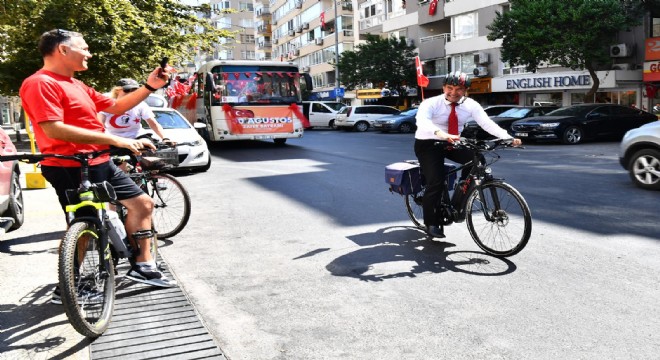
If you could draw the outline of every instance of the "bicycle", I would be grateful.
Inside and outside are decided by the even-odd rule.
[[[501,158],[494,150],[511,146],[511,140],[501,140],[484,141],[462,138],[460,142],[452,143],[438,142],[437,146],[447,146],[474,150],[474,159],[459,167],[448,163],[445,166],[444,190],[437,208],[442,216],[441,224],[445,226],[466,221],[469,232],[475,242],[483,251],[494,256],[507,257],[519,253],[526,245],[531,235],[532,225],[531,212],[527,203],[519,191],[502,179],[493,177],[490,166]],[[422,201],[425,190],[424,182],[419,169],[419,162],[415,160],[405,162],[410,165],[409,174],[400,178],[408,180],[411,186],[392,183],[393,176],[385,180],[391,185],[389,190],[403,194],[408,215],[417,228],[424,230]],[[473,166],[466,179],[453,184],[457,173],[468,166]],[[485,154],[491,154],[491,160],[487,162]],[[453,187],[453,194],[448,193]]]
[[[151,155],[164,160],[164,162],[173,166],[163,168],[162,164],[149,161],[144,158],[138,159],[132,155],[117,157],[115,163],[125,161],[129,162],[128,174],[135,183],[148,195],[154,200],[154,209],[152,217],[152,222],[158,239],[166,239],[174,236],[181,232],[189,220],[191,212],[191,202],[189,193],[181,183],[173,175],[163,172],[178,165],[178,157],[175,147],[182,145],[193,145],[189,143],[179,143],[173,146],[163,143],[156,143],[157,151]]]
[[[0,156],[0,161],[17,160],[29,163],[36,163],[47,158],[56,158],[78,161],[81,165],[81,185],[76,189],[70,189],[65,192],[70,204],[65,207],[67,222],[69,226],[59,246],[58,277],[62,302],[67,316],[74,329],[84,336],[95,338],[101,335],[108,327],[114,310],[115,288],[115,264],[122,258],[133,259],[133,254],[138,252],[139,248],[134,249],[127,239],[114,234],[126,233],[121,222],[118,229],[113,223],[108,207],[110,202],[116,202],[116,195],[111,185],[106,181],[92,184],[89,179],[89,160],[105,154],[110,154],[127,150],[123,149],[109,149],[100,151],[70,155],[48,154],[21,154]],[[91,207],[97,212],[94,216],[77,214],[79,209]],[[157,240],[153,236],[151,242],[152,250],[157,248]]]

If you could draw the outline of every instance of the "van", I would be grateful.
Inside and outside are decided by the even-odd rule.
[[[328,127],[335,128],[335,124],[336,114],[343,108],[347,105],[337,102],[315,101],[305,101],[303,104],[303,113],[309,121],[311,127]]]

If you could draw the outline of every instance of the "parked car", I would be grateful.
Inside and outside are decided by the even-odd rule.
[[[24,221],[24,207],[22,191],[20,183],[20,169],[17,161],[0,162],[0,229],[4,231],[14,230],[20,228]],[[17,151],[8,134],[0,127],[0,155],[15,155]]]
[[[631,130],[625,134],[621,143],[619,156],[620,162],[624,169],[628,170],[631,179],[634,184],[645,189],[656,190],[660,190],[660,121],[656,121]]]
[[[489,117],[497,116],[502,113],[510,109],[520,107],[520,105],[490,105],[483,108]]]
[[[403,133],[409,133],[416,130],[416,115],[419,108],[414,108],[403,111],[399,114],[387,115],[375,120],[373,125],[376,130],[380,130],[382,132],[397,131]]]
[[[511,125],[514,121],[546,114],[551,111],[558,109],[556,106],[523,106],[512,108],[496,116],[491,116],[491,119],[504,129],[510,132]],[[469,138],[476,138],[482,140],[489,139],[493,139],[494,137],[485,131],[474,121],[469,121],[465,126],[461,134],[461,136]]]
[[[303,103],[303,113],[309,120],[311,127],[317,127],[321,126],[334,128],[336,116],[339,111],[347,105],[338,102],[318,101],[307,101]]]
[[[198,128],[205,128],[205,124],[197,123],[193,126],[177,110],[170,108],[152,108],[156,117],[156,121],[162,126],[165,136],[175,142],[180,143],[189,142],[194,144],[177,146],[179,161],[179,165],[177,169],[192,169],[206,171],[211,167],[211,157],[206,143],[196,130]],[[143,121],[143,128],[151,133],[149,126]]]
[[[513,135],[520,138],[534,140],[559,140],[566,144],[577,144],[589,139],[600,139],[615,138],[620,139],[627,131],[657,120],[656,116],[645,111],[629,107],[613,104],[580,104],[557,109],[545,115],[516,121],[511,126]]]
[[[400,114],[399,110],[393,107],[381,105],[362,105],[360,106],[351,106],[341,109],[337,115],[335,123],[336,128],[347,130],[352,129],[361,132],[367,131],[373,124],[376,119],[387,115]]]

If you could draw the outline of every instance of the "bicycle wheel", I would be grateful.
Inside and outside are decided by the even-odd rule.
[[[83,335],[94,338],[100,336],[108,327],[113,313],[115,294],[114,269],[112,261],[101,261],[102,258],[111,256],[109,252],[102,251],[100,234],[92,223],[86,222],[79,222],[73,224],[67,231],[60,245],[59,268],[59,281],[62,301],[68,318],[74,329]]]
[[[179,181],[173,176],[169,174],[159,173],[149,175],[146,186],[146,193],[154,199],[153,225],[157,233],[157,239],[164,239],[172,237],[179,233],[185,226],[189,220],[191,209],[191,204],[190,197],[187,191]]]
[[[485,199],[481,199],[477,188],[470,193],[466,206],[466,212],[467,226],[472,237],[478,246],[487,253],[496,256],[511,256],[516,254],[524,248],[530,238],[532,226],[531,212],[526,202],[520,193],[510,185],[502,182],[493,182],[484,185],[483,192]],[[490,216],[490,220],[483,214],[486,210]]]
[[[422,202],[425,191],[424,187],[420,192],[413,194],[409,194],[405,196],[405,203],[408,215],[411,220],[415,225],[417,227],[422,230],[426,229],[423,219],[423,211]]]

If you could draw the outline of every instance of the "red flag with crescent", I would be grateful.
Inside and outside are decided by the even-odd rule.
[[[320,15],[320,21],[321,29],[324,30],[325,30],[325,14],[323,10]]]
[[[429,15],[433,16],[436,13],[438,0],[431,0],[431,2],[429,8]]]
[[[423,75],[423,71],[421,62],[418,55],[415,58],[416,64],[417,80],[418,86],[423,87],[423,88],[428,86],[429,84],[429,79],[425,76]]]

